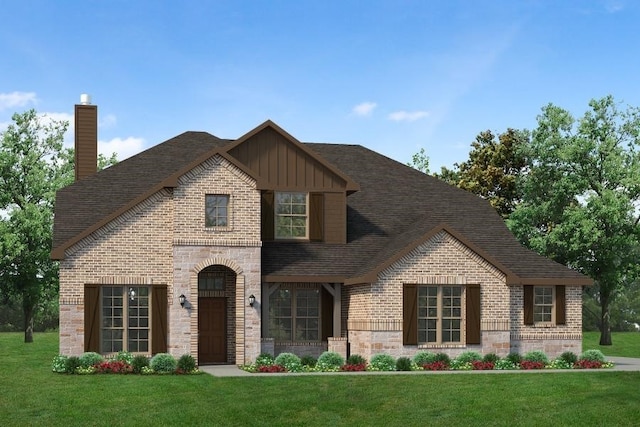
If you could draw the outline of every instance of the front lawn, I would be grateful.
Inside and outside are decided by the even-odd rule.
[[[637,394],[640,372],[591,371],[562,373],[552,371],[533,374],[517,373],[478,375],[425,374],[369,375],[332,374],[308,376],[277,376],[259,375],[235,378],[217,378],[206,375],[185,376],[181,375],[148,376],[120,375],[65,375],[51,372],[51,361],[57,353],[57,333],[36,334],[32,344],[23,344],[22,334],[2,333],[0,337],[0,426],[42,425],[136,425],[253,425],[257,426],[300,425],[310,426],[377,425],[603,425],[635,425],[640,416]]]

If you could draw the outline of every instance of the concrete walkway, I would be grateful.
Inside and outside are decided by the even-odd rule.
[[[250,373],[242,370],[234,365],[207,365],[198,367],[200,370],[215,377],[247,377],[251,376],[255,377],[276,376],[317,375],[406,375],[435,374],[487,374],[528,373],[555,372],[601,372],[624,371],[640,371],[640,359],[635,358],[617,357],[608,357],[607,360],[613,362],[615,366],[611,369],[573,370],[501,370],[479,371],[433,371],[429,372],[417,371],[369,372],[371,371],[359,372],[350,372],[328,373],[323,372],[311,373]]]

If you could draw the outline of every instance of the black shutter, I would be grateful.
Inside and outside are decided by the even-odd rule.
[[[93,352],[100,353],[100,287],[97,285],[85,285],[84,290],[84,325],[85,329],[84,342],[84,348],[85,352]]]
[[[562,325],[566,324],[566,303],[565,286],[556,286],[556,298],[555,302],[556,316],[556,325]]]
[[[167,353],[167,288],[164,286],[154,286],[152,289],[152,328],[151,332],[152,340],[152,354],[163,353]]]
[[[417,322],[417,286],[413,285],[405,285],[403,289],[403,345],[418,345]]]
[[[481,299],[480,284],[472,284],[466,286],[466,344],[481,344]]]
[[[523,299],[524,307],[523,305],[524,317],[524,325],[534,325],[534,293],[533,286],[529,285],[523,286],[524,294]]]
[[[265,191],[262,193],[261,208],[261,220],[262,240],[274,240],[274,191]]]
[[[310,193],[309,219],[309,239],[312,241],[323,241],[324,209],[324,195],[321,193]]]

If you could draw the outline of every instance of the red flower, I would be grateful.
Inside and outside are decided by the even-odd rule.
[[[473,361],[472,363],[473,367],[473,370],[493,370],[494,368],[494,363],[490,362],[477,361]]]
[[[574,368],[577,369],[598,369],[602,367],[602,362],[598,361],[592,361],[584,359],[581,359],[574,364]]]
[[[261,366],[258,368],[258,372],[269,373],[286,372],[286,370],[283,366],[279,365],[269,365],[267,366]]]
[[[527,370],[536,369],[544,369],[546,365],[542,362],[528,361],[525,360],[520,363],[521,369]]]
[[[366,363],[361,363],[363,364],[348,364],[344,365],[340,368],[342,372],[343,371],[355,372],[358,371],[365,371],[366,369]]]
[[[440,371],[447,370],[450,368],[449,367],[445,362],[441,361],[437,361],[435,362],[427,363],[423,365],[423,369],[425,370],[434,371]]]

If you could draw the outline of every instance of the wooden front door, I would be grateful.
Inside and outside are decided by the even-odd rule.
[[[207,297],[205,298],[199,298],[198,317],[199,334],[198,339],[198,358],[199,364],[227,363],[226,332],[226,298],[214,297]]]

